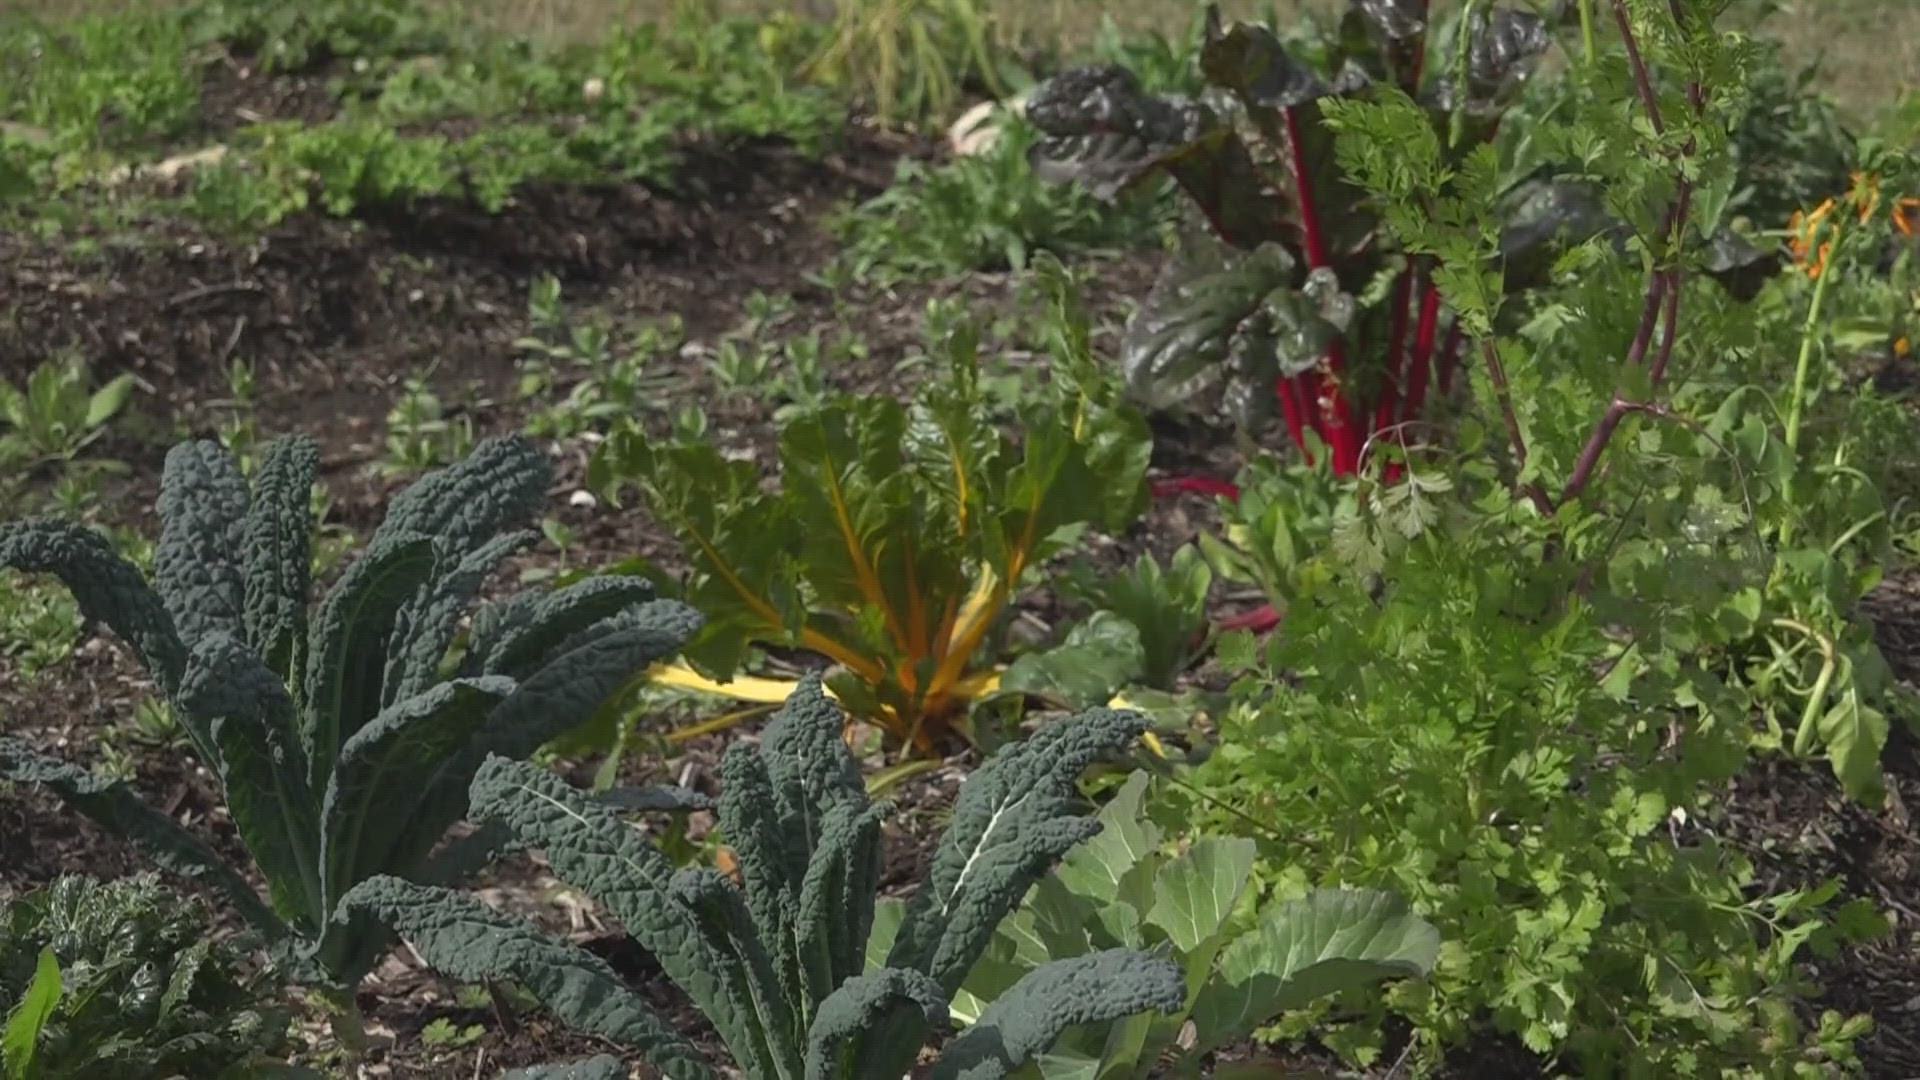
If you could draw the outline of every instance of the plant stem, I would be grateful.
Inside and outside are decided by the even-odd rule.
[[[1792,750],[1794,756],[1803,757],[1811,751],[1817,730],[1821,708],[1838,670],[1837,650],[1831,639],[1803,623],[1794,620],[1778,618],[1772,621],[1774,625],[1800,633],[1818,649],[1822,656],[1822,665],[1812,688],[1794,739]]]
[[[1509,385],[1494,342],[1490,337],[1482,341],[1482,350],[1489,376],[1499,403],[1511,447],[1515,456],[1517,474],[1524,474],[1528,453],[1513,404]],[[1520,490],[1526,494],[1543,516],[1552,517],[1554,510],[1553,504],[1544,491],[1533,483],[1520,484]]]
[[[1584,58],[1589,67],[1595,62],[1597,50],[1592,9],[1593,0],[1578,0]]]
[[[1827,287],[1833,276],[1833,268],[1830,264],[1820,268],[1820,275],[1816,281],[1798,352],[1784,441],[1790,451],[1797,451],[1805,397],[1805,389],[1809,374],[1814,342],[1821,329],[1820,318]],[[1837,247],[1839,225],[1835,224],[1836,235],[1834,241]]]

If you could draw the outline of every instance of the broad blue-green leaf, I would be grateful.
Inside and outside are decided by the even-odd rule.
[[[629,608],[654,600],[656,589],[646,578],[627,576],[600,576],[588,578],[528,603],[510,625],[499,626],[492,637],[483,637],[476,619],[475,649],[483,649],[481,664],[486,673],[523,677],[548,658],[552,651],[582,631]]]
[[[1157,850],[1163,839],[1163,832],[1144,814],[1144,800],[1152,778],[1145,770],[1137,770],[1116,790],[1097,817],[1101,827],[1100,833],[1071,851],[1064,857],[1055,874],[1070,890],[1085,896],[1103,899],[1117,895],[1122,880],[1130,870]]]
[[[1320,890],[1267,911],[1255,928],[1234,941],[1221,953],[1216,977],[1205,986],[1191,1013],[1198,1031],[1194,1053],[1203,1053],[1238,1039],[1285,1011],[1300,1008],[1322,997],[1390,979],[1425,976],[1437,960],[1440,943],[1438,930],[1409,911],[1403,900],[1389,894],[1363,890]]]
[[[1052,1045],[1062,1032],[1073,1026],[1104,1023],[1150,1011],[1172,1013],[1185,1002],[1185,987],[1179,968],[1171,962],[1131,950],[1112,950],[1054,962],[1032,972],[997,999],[976,1024],[950,1042],[931,1073],[932,1080],[1000,1080]]]
[[[443,664],[456,635],[460,619],[483,584],[505,559],[535,542],[540,534],[529,530],[495,536],[462,555],[454,550],[451,541],[436,541],[436,569],[433,577],[400,612],[395,622],[394,647],[390,649],[384,674],[383,707],[423,692],[439,680]]]
[[[552,478],[552,469],[541,452],[518,434],[481,441],[463,461],[427,474],[394,497],[369,547],[408,536],[429,536],[449,541],[458,558],[501,533],[529,528],[537,518]]]
[[[613,1041],[640,1054],[673,1080],[716,1080],[717,1075],[699,1051],[621,982],[611,967],[593,954],[546,936],[531,925],[491,909],[464,892],[414,884],[383,874],[356,885],[343,899],[344,909],[365,911],[393,928],[433,967],[450,978],[470,983],[505,980],[518,982],[568,1025]]]

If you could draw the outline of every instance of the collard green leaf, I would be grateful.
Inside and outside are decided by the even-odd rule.
[[[0,526],[0,566],[28,573],[53,573],[73,595],[87,624],[103,623],[134,648],[139,659],[167,696],[175,692],[186,661],[187,650],[162,600],[135,567],[117,553],[104,535],[83,526],[54,520],[34,519]],[[204,740],[204,732],[195,731],[196,746],[212,762],[214,756]]]
[[[306,611],[311,583],[312,506],[311,493],[318,471],[319,449],[314,441],[305,437],[287,437],[272,442],[263,453],[255,472],[251,499],[242,529],[244,552],[246,641],[271,669],[291,687],[297,687],[304,668],[307,631]]]
[[[1207,837],[1195,841],[1178,857],[1167,861],[1153,882],[1154,902],[1146,917],[1151,923],[1163,930],[1180,954],[1195,954],[1221,933],[1247,885],[1257,848],[1251,839],[1232,837]]]
[[[1404,901],[1389,894],[1358,890],[1320,890],[1267,911],[1253,930],[1232,941],[1220,955],[1217,975],[1203,989],[1191,1015],[1197,1027],[1196,1054],[1233,1042],[1284,1011],[1300,1008],[1322,997],[1389,979],[1425,976],[1438,959],[1439,933],[1428,923],[1409,912]]]
[[[216,442],[194,441],[174,445],[165,458],[157,507],[163,528],[155,549],[155,585],[188,648],[210,634],[221,633],[244,639],[245,576],[240,562],[244,527],[250,504],[248,485],[231,454]]]
[[[1147,728],[1141,714],[1097,709],[1044,728],[1031,738],[1001,749],[970,777],[956,802],[952,821],[936,851],[925,883],[915,897],[906,922],[890,954],[889,966],[912,968],[932,976],[949,994],[956,990],[1002,920],[1036,880],[1067,851],[1099,831],[1099,825],[1072,812],[1080,774],[1099,756],[1130,746]]]
[[[295,709],[283,683],[248,647],[225,631],[214,631],[198,641],[189,660],[177,700],[178,709],[208,726],[211,740],[220,755],[216,766],[230,815],[243,840],[266,879],[275,908],[302,934],[317,934],[328,916],[320,888],[316,799],[309,791],[306,764],[297,731]]]
[[[1033,653],[1018,658],[1002,676],[1001,689],[1051,697],[1071,708],[1089,708],[1110,700],[1119,690],[1143,676],[1145,668],[1145,653],[1139,629],[1131,622],[1111,612],[1101,611],[1074,627],[1060,646],[1043,653]]]
[[[229,868],[217,853],[166,815],[148,806],[123,783],[103,778],[39,753],[20,740],[0,736],[0,776],[15,783],[43,785],[110,832],[129,837],[146,847],[161,865],[180,876],[203,879],[222,890],[248,922],[272,941],[286,937],[287,927],[240,876]]]
[[[376,539],[359,559],[348,568],[315,613],[305,684],[304,742],[309,764],[309,785],[314,791],[324,790],[341,745],[380,711],[383,694],[382,681],[391,634],[400,611],[432,574],[435,561],[434,542],[426,535],[393,533]]]
[[[808,1033],[805,1080],[855,1080],[903,1075],[905,1066],[910,1066],[931,1031],[945,1023],[946,1002],[938,986],[923,974],[893,967],[849,978],[820,1004]]]
[[[342,900],[346,911],[364,911],[392,927],[435,969],[462,982],[515,981],[572,1027],[615,1041],[642,1054],[672,1080],[715,1080],[717,1075],[698,1050],[628,988],[606,962],[589,953],[546,936],[528,923],[497,912],[462,892],[414,884],[383,874],[356,885]]]
[[[1151,1011],[1170,1013],[1180,1009],[1186,998],[1181,970],[1169,961],[1130,950],[1111,950],[1053,962],[1032,972],[993,1003],[977,1023],[951,1042],[931,1072],[932,1080],[1000,1080],[1052,1045],[1062,1032],[1076,1025],[1104,1023]]]

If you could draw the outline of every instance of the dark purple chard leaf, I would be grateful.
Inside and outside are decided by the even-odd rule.
[[[1389,81],[1412,93],[1418,86],[1424,65],[1428,24],[1428,0],[1352,0],[1341,24],[1340,48],[1346,62],[1357,65],[1375,81]]]
[[[1504,285],[1509,294],[1547,284],[1555,258],[1564,250],[1603,235],[1611,235],[1615,251],[1625,257],[1632,231],[1627,223],[1610,214],[1596,185],[1573,178],[1557,177],[1527,181],[1507,197],[1508,210],[1499,245],[1504,262]],[[1759,247],[1724,225],[1710,234],[1700,269],[1740,302],[1752,300],[1781,267],[1779,253]]]
[[[1026,118],[1043,136],[1027,154],[1036,175],[1045,183],[1075,183],[1099,198],[1109,200],[1149,175],[1162,172],[1174,178],[1224,238],[1248,247],[1275,236],[1285,226],[1264,195],[1266,182],[1248,150],[1230,124],[1203,102],[1156,96],[1145,91],[1132,71],[1116,66],[1098,66],[1068,71],[1043,83],[1028,102]]]
[[[1292,218],[1285,236],[1296,258],[1311,267],[1323,261],[1336,267],[1372,247],[1378,221],[1364,208],[1365,192],[1348,181],[1335,156],[1333,132],[1323,124],[1318,102],[1323,97],[1356,95],[1370,84],[1363,70],[1349,62],[1338,80],[1331,83],[1296,57],[1266,27],[1238,22],[1222,27],[1216,10],[1211,8],[1199,65],[1208,82],[1237,96],[1262,134],[1287,163],[1282,197]]]
[[[1552,41],[1546,20],[1532,11],[1510,8],[1497,8],[1488,13],[1475,12],[1472,21],[1466,68],[1466,86],[1464,99],[1459,91],[1457,73],[1451,71],[1435,82],[1436,107],[1445,112],[1463,111],[1469,121],[1469,134],[1478,125],[1486,132],[1513,103]]]
[[[1498,247],[1504,263],[1504,287],[1509,294],[1546,285],[1555,260],[1561,252],[1611,230],[1624,230],[1624,225],[1608,213],[1599,189],[1587,182],[1564,177],[1526,181],[1507,196],[1508,208]]]
[[[1717,282],[1735,299],[1744,302],[1754,299],[1768,281],[1780,271],[1782,263],[1778,251],[1763,249],[1729,228],[1722,226],[1708,240],[1702,270]]]
[[[1352,318],[1353,304],[1329,269],[1303,276],[1297,260],[1279,244],[1266,244],[1243,256],[1204,239],[1186,245],[1182,257],[1170,264],[1128,326],[1122,345],[1122,370],[1131,393],[1145,405],[1159,409],[1179,405],[1224,382],[1228,384],[1228,404],[1245,419],[1257,419],[1277,380],[1315,367]]]

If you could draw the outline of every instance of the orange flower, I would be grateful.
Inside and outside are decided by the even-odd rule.
[[[1805,213],[1796,211],[1789,226],[1793,234],[1791,248],[1796,261],[1806,266],[1809,278],[1818,278],[1831,254],[1832,240],[1816,245],[1825,220],[1835,207],[1835,200],[1829,199],[1813,210]],[[1815,256],[1809,263],[1809,255]]]
[[[1920,216],[1920,197],[1902,197],[1895,202],[1891,215],[1893,227],[1905,237],[1912,237],[1915,232],[1914,216]]]
[[[1852,175],[1853,186],[1849,193],[1849,199],[1856,209],[1859,223],[1866,224],[1879,206],[1880,197],[1879,190],[1880,181],[1878,177],[1855,171]]]

